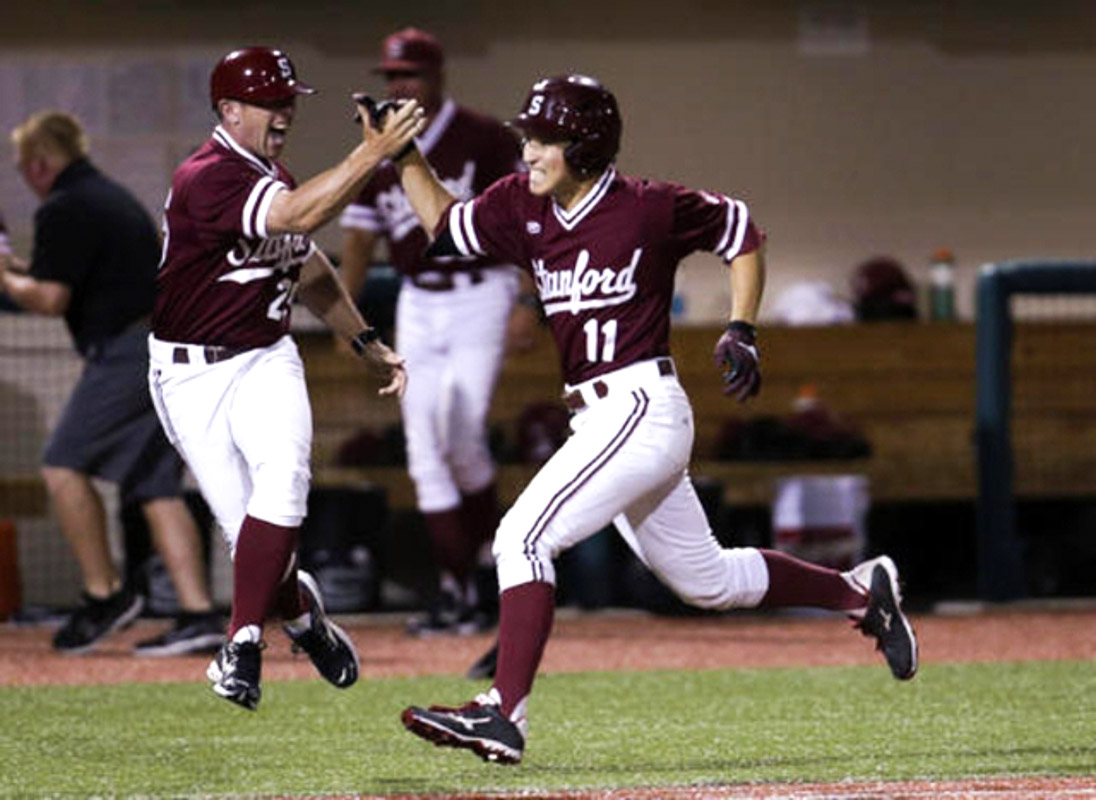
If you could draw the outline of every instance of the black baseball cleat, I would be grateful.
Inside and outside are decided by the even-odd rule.
[[[85,653],[93,649],[103,638],[132,624],[144,607],[144,597],[126,585],[113,594],[101,599],[93,597],[85,592],[82,596],[82,605],[76,609],[66,622],[53,636],[52,645],[59,652],[71,655]]]
[[[498,705],[487,695],[480,694],[474,701],[458,708],[432,706],[427,709],[413,706],[402,711],[401,721],[410,732],[439,746],[470,749],[486,762],[515,765],[521,761],[524,747],[524,737],[517,724],[506,718]]]
[[[918,643],[912,626],[902,611],[897,569],[892,560],[885,555],[865,562],[846,573],[857,586],[868,591],[870,599],[867,608],[857,613],[850,614],[859,630],[865,635],[876,639],[876,649],[882,652],[895,679],[908,680],[915,676],[918,665]]]
[[[134,648],[135,655],[155,657],[176,656],[214,651],[224,644],[226,638],[223,629],[223,622],[219,614],[212,612],[182,612],[176,618],[174,624],[171,628],[157,636],[137,642]]]
[[[260,679],[261,675],[261,642],[228,642],[219,651],[207,668],[207,677],[212,683],[213,691],[220,696],[249,710],[256,710],[261,697]]]
[[[294,633],[286,627],[285,631],[292,641],[292,651],[306,653],[321,676],[337,688],[348,688],[358,680],[360,669],[359,656],[349,636],[326,616],[320,591],[315,579],[307,572],[298,569],[297,577],[300,587],[308,597],[310,626],[301,633]]]

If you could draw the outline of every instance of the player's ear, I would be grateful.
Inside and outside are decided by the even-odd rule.
[[[218,117],[223,122],[227,121],[238,122],[240,117],[240,104],[236,101],[229,99],[220,99],[217,105]]]

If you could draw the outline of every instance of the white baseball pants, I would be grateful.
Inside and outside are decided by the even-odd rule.
[[[165,342],[149,336],[150,362],[149,382],[153,401],[167,436],[185,460],[221,528],[232,554],[245,514],[284,527],[297,527],[305,517],[310,480],[312,420],[303,367],[295,342],[287,335],[269,347],[253,349],[218,363],[207,363],[202,346]]]
[[[663,375],[655,359],[634,364],[567,390],[580,392],[587,405],[572,418],[572,435],[536,475],[501,522],[494,545],[501,591],[531,581],[555,582],[553,557],[619,519],[620,533],[640,559],[684,601],[703,608],[720,609],[757,606],[768,590],[768,572],[761,554],[756,548],[723,549],[713,536],[704,511],[687,474],[694,434],[692,411],[687,396],[673,373]]]
[[[505,351],[507,322],[518,288],[518,277],[512,268],[483,269],[481,282],[473,284],[466,273],[453,274],[458,287],[447,291],[428,291],[405,281],[397,298],[396,335],[397,350],[405,360],[410,378],[401,403],[410,475],[415,483],[418,509],[426,513],[454,509],[461,503],[461,493],[475,493],[493,481],[496,467],[489,451],[486,418]]]

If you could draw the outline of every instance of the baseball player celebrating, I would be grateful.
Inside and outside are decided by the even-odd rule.
[[[164,249],[149,340],[151,389],[164,430],[187,462],[226,539],[234,560],[233,604],[227,642],[206,671],[216,694],[254,711],[260,699],[262,628],[268,611],[282,618],[294,648],[306,652],[323,678],[343,689],[358,679],[358,656],[348,636],[326,617],[316,581],[296,566],[296,549],[310,484],[311,414],[300,355],[289,333],[290,305],[295,296],[343,336],[386,383],[381,394],[401,394],[406,378],[402,360],[380,341],[355,308],[327,258],[312,244],[308,233],[335,217],[357,193],[375,166],[408,144],[424,125],[421,109],[413,102],[404,105],[337,165],[299,186],[277,160],[293,122],[296,98],[315,91],[298,80],[289,57],[277,49],[254,47],[228,53],[212,71],[210,100],[220,122],[209,140],[177,169],[164,212]]]
[[[474,573],[478,551],[498,526],[498,508],[494,464],[489,450],[486,418],[505,349],[508,319],[519,284],[516,270],[492,257],[473,254],[446,265],[422,255],[429,241],[401,187],[394,165],[381,166],[356,200],[342,213],[341,224],[346,231],[341,273],[352,297],[361,290],[380,237],[387,239],[390,260],[403,278],[397,306],[397,347],[414,378],[401,400],[409,470],[415,485],[418,509],[424,516],[440,575],[439,594],[425,618],[412,620],[409,630],[412,634],[471,633],[489,626],[491,618],[480,608]],[[426,113],[427,125],[417,145],[452,195],[468,200],[520,166],[515,139],[501,123],[457,105],[444,94],[444,52],[436,37],[412,27],[386,37],[377,71],[384,75],[389,98],[418,100]]]
[[[901,607],[896,567],[885,555],[843,572],[820,568],[778,552],[748,547],[723,549],[714,538],[687,472],[694,432],[692,412],[669,351],[669,316],[675,270],[681,258],[698,249],[713,252],[729,265],[733,299],[730,320],[714,351],[718,363],[726,368],[724,391],[742,401],[759,392],[760,378],[755,322],[763,285],[762,236],[741,199],[625,176],[613,167],[622,127],[615,97],[597,81],[579,74],[538,80],[512,125],[523,135],[523,158],[530,172],[502,179],[472,201],[455,201],[415,151],[399,160],[402,182],[425,227],[437,233],[430,254],[486,254],[525,266],[533,275],[561,356],[567,402],[573,411],[571,437],[541,469],[502,520],[493,545],[501,593],[498,671],[491,689],[463,707],[409,707],[401,716],[408,730],[437,744],[470,749],[486,760],[514,764],[523,757],[528,697],[553,621],[555,555],[613,522],[638,557],[685,601],[702,608],[810,606],[849,612],[865,634],[875,638],[895,678],[910,679],[917,669],[917,642]]]

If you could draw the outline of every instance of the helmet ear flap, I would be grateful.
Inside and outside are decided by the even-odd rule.
[[[601,148],[600,133],[593,132],[569,144],[564,151],[564,159],[569,167],[582,178],[588,178],[605,168],[608,164],[601,164],[597,155]]]

